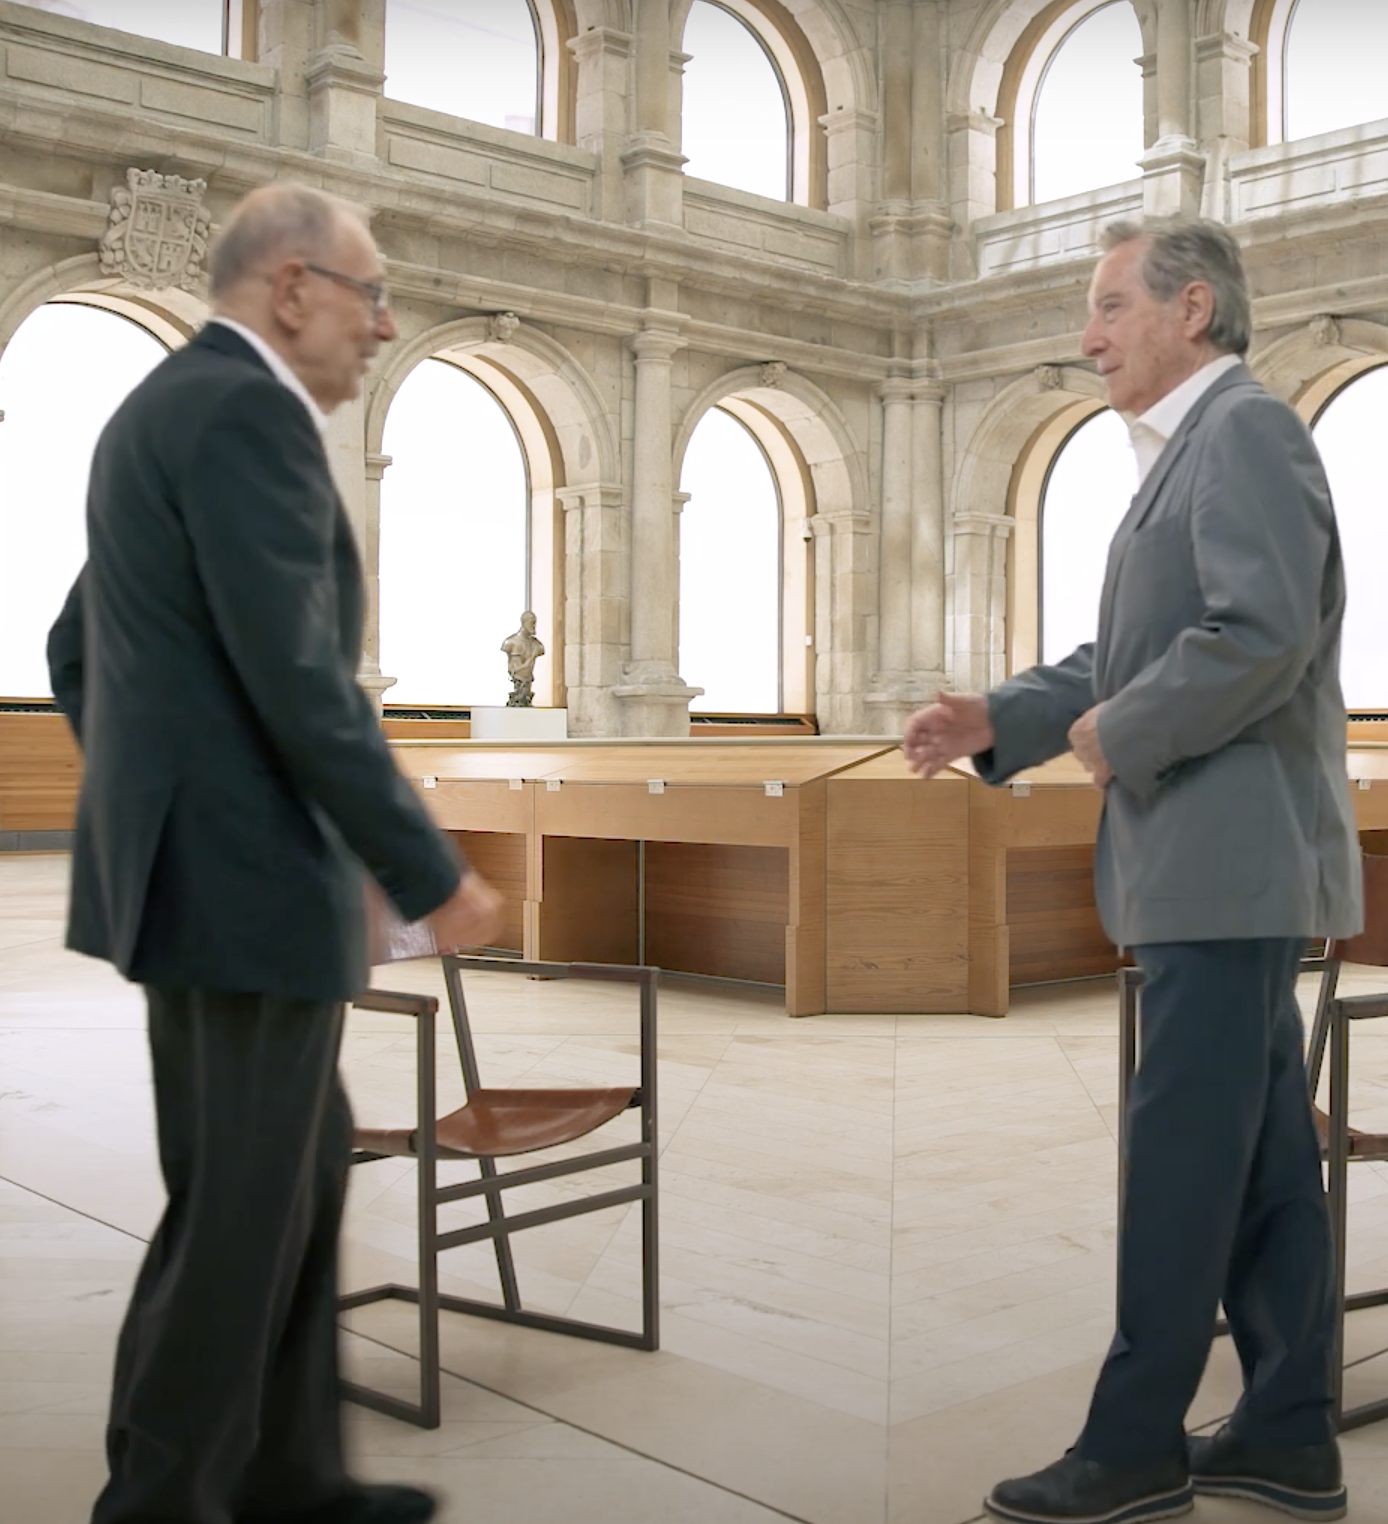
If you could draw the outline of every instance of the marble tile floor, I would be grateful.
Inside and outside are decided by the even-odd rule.
[[[352,1452],[363,1475],[421,1481],[446,1495],[445,1524],[763,1524],[965,1524],[992,1482],[1054,1459],[1077,1432],[1112,1320],[1116,1039],[1111,981],[1021,991],[1005,1021],[955,1016],[785,1018],[774,992],[671,979],[660,1002],[662,1350],[654,1356],[453,1315],[444,1317],[445,1424],[431,1434],[349,1407]],[[133,1274],[160,1207],[139,994],[105,967],[61,950],[66,858],[0,855],[0,1518],[7,1524],[81,1524],[102,1475],[101,1434],[112,1345]],[[630,990],[486,974],[468,983],[483,1075],[488,1084],[590,1083],[635,1076],[635,1002]],[[621,1208],[532,1231],[514,1240],[522,1288],[531,1305],[636,1326],[639,1319],[639,1215]],[[355,1170],[345,1236],[345,1285],[411,1280],[415,1206],[411,1165],[394,1159]],[[402,1124],[411,1119],[415,1037],[407,1020],[356,1012],[345,1042],[343,1070],[362,1121]],[[399,1303],[360,1308],[347,1318],[346,1361],[363,1380],[407,1392],[415,1373],[413,1310]],[[1354,1285],[1388,1284],[1388,1168],[1356,1166],[1351,1226]],[[1350,1434],[1344,1443],[1356,1524],[1388,1517],[1388,1425]],[[1350,1398],[1388,1392],[1388,1308],[1352,1316]],[[1359,1124],[1388,1131],[1388,1036],[1355,1032],[1355,1099]],[[1213,1354],[1192,1422],[1215,1423],[1237,1395],[1236,1361],[1223,1341]],[[491,1251],[467,1247],[445,1257],[446,1288],[495,1296]],[[433,966],[407,963],[381,973],[384,986],[442,991]],[[1201,1500],[1196,1517],[1214,1524],[1268,1517],[1249,1505]],[[450,1035],[439,1044],[443,1105],[461,1095]],[[560,1199],[577,1181],[515,1192],[516,1209]],[[1351,971],[1349,983],[1375,988],[1372,971]]]

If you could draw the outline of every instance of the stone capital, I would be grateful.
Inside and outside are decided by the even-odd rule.
[[[817,119],[829,138],[851,131],[862,131],[875,132],[880,120],[879,113],[860,109],[841,109],[821,116]]]
[[[613,28],[597,27],[581,33],[569,40],[567,46],[575,58],[581,65],[590,63],[604,54],[621,59],[630,58],[634,49],[633,35]]]
[[[624,170],[655,169],[675,174],[681,173],[687,160],[664,133],[655,131],[642,131],[628,138],[620,156]]]
[[[1259,46],[1231,33],[1225,32],[1212,34],[1196,39],[1194,45],[1196,59],[1199,64],[1213,60],[1225,60],[1249,65],[1260,51]]]
[[[971,534],[986,538],[1004,540],[1010,537],[1015,527],[1015,521],[1011,515],[978,512],[955,513],[953,520],[953,528],[956,535]]]
[[[627,497],[623,487],[617,484],[597,483],[584,486],[569,486],[556,489],[555,495],[565,513],[587,508],[610,509],[620,509],[626,507]]]
[[[366,480],[378,482],[382,480],[385,472],[393,462],[393,457],[385,454],[371,452],[366,455],[365,462]]]
[[[890,376],[875,384],[874,391],[884,404],[904,404],[913,401],[917,392],[917,384],[914,379],[906,376]]]
[[[376,96],[381,94],[385,81],[385,74],[371,67],[358,51],[343,44],[333,44],[309,55],[304,68],[304,76],[310,98],[329,88],[341,89],[364,95]]]
[[[687,341],[677,328],[653,325],[643,329],[631,337],[630,344],[638,364],[649,362],[662,362],[668,364],[676,353],[686,346]]]

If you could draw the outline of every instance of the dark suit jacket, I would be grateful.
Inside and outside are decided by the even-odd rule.
[[[85,766],[74,853],[68,946],[109,961],[136,982],[338,1000],[356,993],[367,978],[362,863],[408,920],[426,915],[448,898],[459,880],[459,858],[393,764],[372,705],[355,681],[362,641],[363,576],[351,527],[335,490],[318,430],[305,407],[235,332],[213,323],[150,374],[114,414],[95,450],[88,499],[88,559],[48,640],[53,690],[83,746]]]
[[[1347,936],[1362,926],[1359,854],[1346,768],[1346,713],[1337,673],[1346,584],[1329,488],[1310,433],[1297,415],[1238,366],[1217,378],[1177,428],[1136,496],[1111,545],[1096,638],[1062,662],[1022,672],[989,695],[996,748],[975,761],[991,783],[1068,749],[1068,726],[1100,702],[1099,739],[1113,772],[1095,850],[1096,893],[1105,928],[1118,945],[1250,938]]]

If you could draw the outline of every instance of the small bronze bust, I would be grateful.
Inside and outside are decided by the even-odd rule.
[[[533,701],[532,686],[535,662],[546,650],[536,635],[536,615],[527,610],[521,617],[521,627],[504,641],[500,648],[508,656],[508,672],[513,689],[507,701],[507,707],[531,707]]]

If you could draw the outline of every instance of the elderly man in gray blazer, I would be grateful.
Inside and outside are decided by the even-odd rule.
[[[1345,595],[1341,554],[1325,475],[1308,431],[1293,411],[1259,387],[1241,360],[1250,339],[1250,302],[1237,244],[1220,225],[1191,222],[1111,227],[1092,285],[1083,352],[1098,363],[1113,407],[1128,419],[1142,483],[1110,547],[1096,639],[1056,665],[1033,667],[985,695],[947,693],[908,722],[905,752],[924,776],[967,754],[992,784],[1072,748],[1105,793],[1095,866],[1098,905],[1109,936],[1132,952],[1144,975],[1142,1059],[1132,1095],[1118,1327],[1075,1449],[1035,1475],[999,1483],[984,1506],[1009,1524],[1133,1524],[1188,1512],[1195,1492],[1241,1495],[1304,1519],[1339,1519],[1347,1510],[1328,1387],[1333,1341],[1330,1237],[1305,1071],[1294,980],[1307,938],[1350,935],[1362,925],[1358,854],[1345,766],[1346,724],[1337,666]],[[1222,1299],[1244,1371],[1244,1396],[1215,1437],[1186,1439],[1183,1422],[1205,1365]]]

